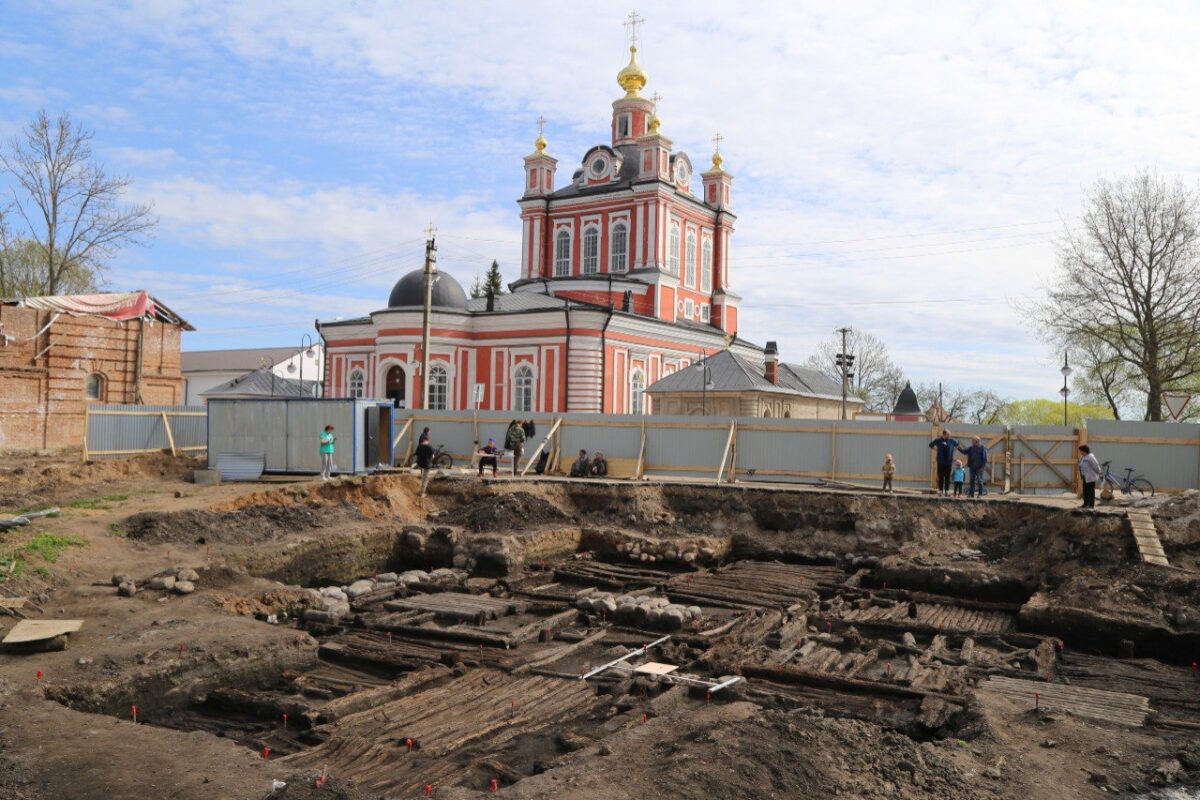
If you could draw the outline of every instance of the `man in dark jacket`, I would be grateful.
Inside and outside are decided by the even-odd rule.
[[[415,452],[417,465],[421,475],[421,486],[420,495],[425,496],[431,470],[433,466],[434,455],[434,451],[427,437],[421,440],[417,447]]]
[[[988,463],[988,448],[981,443],[981,437],[975,436],[968,448],[958,448],[960,452],[967,456],[967,464],[969,471],[970,486],[968,492],[969,497],[982,497],[985,493],[985,485],[986,470]]]
[[[525,436],[527,442],[532,442],[533,439],[536,433],[536,427],[534,421],[531,419],[523,421],[522,426]]]
[[[957,441],[951,438],[948,430],[943,429],[940,437],[932,441],[928,446],[936,451],[937,485],[939,495],[948,495],[950,491],[950,479],[956,450],[958,446]]]

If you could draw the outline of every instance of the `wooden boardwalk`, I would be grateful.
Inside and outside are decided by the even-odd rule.
[[[1143,560],[1147,563],[1162,566],[1170,566],[1159,538],[1156,526],[1150,513],[1146,509],[1129,508],[1127,514],[1132,532]]]
[[[842,620],[852,623],[871,623],[891,625],[906,629],[916,626],[934,627],[948,631],[998,634],[1015,630],[1015,615],[1004,611],[968,608],[953,604],[920,602],[916,604],[917,615],[915,619],[909,617],[907,603],[899,602],[889,607],[870,605],[865,608],[851,608],[842,613]]]
[[[1074,714],[1083,717],[1132,726],[1143,726],[1151,711],[1148,698],[1144,696],[1076,686],[997,676],[993,676],[979,685],[979,691],[992,693],[1007,698],[1018,704],[1032,709],[1036,702],[1042,709]]]
[[[667,586],[667,594],[675,602],[737,609],[766,608],[785,609],[797,604],[808,605],[818,584],[840,584],[847,576],[838,568],[830,566],[793,565],[774,562],[740,561],[709,573],[686,574],[672,578]]]

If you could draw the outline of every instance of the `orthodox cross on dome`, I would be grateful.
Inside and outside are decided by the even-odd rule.
[[[546,121],[544,116],[539,115],[537,122],[539,134],[535,141],[535,155],[545,155],[545,150],[547,145],[547,141],[544,136],[544,125]]]
[[[426,230],[427,240],[432,240],[436,233],[436,229],[431,221],[430,221]]]
[[[638,26],[645,22],[645,19],[638,14],[636,10],[630,12],[626,22],[622,24],[630,30],[630,39],[631,47],[636,48],[637,42],[637,30]]]
[[[714,153],[720,153],[720,144],[724,139],[723,135],[718,132],[711,138],[714,143]]]
[[[649,98],[652,104],[652,113],[657,114],[657,107],[659,102],[662,98],[661,94],[656,91]]]
[[[539,134],[539,138],[544,135],[544,125],[546,121],[543,115],[539,115],[537,122]]]
[[[720,152],[720,145],[724,138],[718,131],[712,138],[714,145],[714,152],[712,156],[712,167],[714,171],[722,171],[723,157]]]

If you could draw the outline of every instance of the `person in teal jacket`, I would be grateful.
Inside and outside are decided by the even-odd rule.
[[[966,478],[966,471],[963,466],[961,460],[955,460],[952,472],[952,479],[954,486],[954,496],[957,498],[961,497],[964,483]]]
[[[330,479],[332,472],[335,468],[334,461],[335,444],[334,425],[326,425],[319,437],[321,460],[321,479],[325,481]]]

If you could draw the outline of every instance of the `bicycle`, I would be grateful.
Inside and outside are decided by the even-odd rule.
[[[453,463],[452,457],[445,449],[443,445],[439,445],[435,450],[432,460],[432,465],[434,469],[448,469],[452,467]],[[412,468],[417,468],[417,457],[414,452],[408,460],[408,466]]]
[[[1111,497],[1114,485],[1127,495],[1137,495],[1141,497],[1154,496],[1155,489],[1152,483],[1140,475],[1133,476],[1134,468],[1129,467],[1125,468],[1125,475],[1122,479],[1114,475],[1110,469],[1111,461],[1102,462],[1103,473],[1100,478],[1100,495],[1106,499]]]

